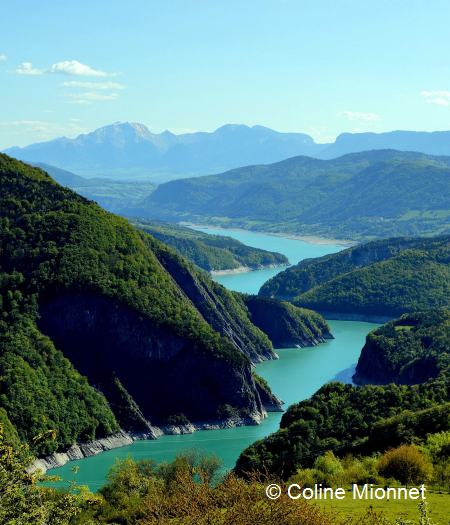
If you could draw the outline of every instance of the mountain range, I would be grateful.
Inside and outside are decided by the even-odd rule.
[[[14,147],[4,151],[9,155],[28,162],[42,162],[87,176],[130,178],[150,177],[154,182],[182,176],[222,172],[228,169],[254,163],[269,163],[299,154],[314,155],[322,148],[309,135],[298,133],[279,133],[263,126],[225,125],[212,132],[199,132],[176,135],[168,131],[158,134],[151,133],[144,124],[124,122],[105,126],[90,133],[80,135],[73,139],[62,137],[50,141],[33,144],[23,148]]]
[[[450,131],[423,132],[411,131],[395,131],[383,133],[344,133],[338,136],[334,143],[319,144],[309,135],[302,133],[282,133],[263,126],[250,126],[235,124],[227,124],[212,132],[195,132],[176,135],[168,130],[158,134],[150,132],[146,126],[139,123],[118,122],[72,138],[61,137],[49,141],[32,144],[25,147],[11,147],[4,152],[18,159],[34,163],[41,162],[72,171],[83,176],[136,179],[144,177],[158,183],[172,179],[195,175],[213,174],[248,165],[273,163],[290,157],[302,155],[325,159],[335,158],[350,153],[378,149],[395,149],[401,151],[415,151],[433,155],[450,155]]]

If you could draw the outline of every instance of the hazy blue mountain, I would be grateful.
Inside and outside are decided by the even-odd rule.
[[[121,213],[130,208],[138,206],[143,198],[147,197],[154,189],[154,184],[146,180],[116,180],[108,178],[86,178],[60,168],[44,163],[33,163],[33,165],[42,169],[48,173],[60,184],[74,190],[79,194],[87,198],[96,202],[109,211],[117,213]]]
[[[112,124],[72,139],[64,137],[45,142],[32,144],[23,148],[13,147],[5,151],[10,156],[33,163],[41,162],[77,172],[86,176],[103,176],[121,178],[151,177],[154,182],[182,176],[215,173],[245,165],[259,163],[270,163],[300,154],[314,155],[320,151],[323,146],[315,143],[310,136],[300,133],[280,133],[265,127],[228,124],[212,132],[199,132],[177,135],[167,131],[160,134],[151,133],[143,124],[126,122]]]
[[[321,150],[317,156],[320,158],[327,159],[335,158],[345,154],[370,150],[391,149],[402,151],[414,151],[434,155],[450,155],[450,131],[421,132],[417,131],[394,131],[382,133],[344,133],[338,136],[333,144],[329,144]]]
[[[31,163],[32,165],[40,168],[48,173],[60,184],[67,187],[80,186],[84,186],[89,185],[89,180],[76,174],[66,170],[45,163],[39,162]]]
[[[212,132],[195,132],[176,135],[168,131],[158,134],[150,132],[147,127],[140,123],[118,122],[71,139],[64,137],[23,147],[13,147],[6,150],[9,155],[28,162],[49,164],[88,177],[124,178],[128,179],[149,178],[154,182],[159,183],[178,178],[217,173],[248,165],[272,163],[296,156],[302,155],[325,159],[335,158],[350,153],[380,149],[395,149],[401,151],[413,151],[435,155],[450,155],[450,131],[425,132],[409,131],[395,131],[383,133],[342,133],[333,144],[318,144],[309,135],[301,133],[281,133],[265,127],[227,124]]]
[[[198,222],[268,231],[318,235],[357,240],[384,237],[448,233],[450,228],[450,157],[436,157],[419,153],[378,150],[346,155],[337,159],[323,160],[300,156],[269,165],[250,166],[233,170],[222,174],[171,181],[161,185],[146,199],[136,214],[150,218]]]

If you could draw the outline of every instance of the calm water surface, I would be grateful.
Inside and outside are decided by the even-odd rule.
[[[195,227],[197,229],[206,233],[221,235],[226,235],[234,238],[249,246],[268,250],[281,253],[287,256],[291,264],[295,264],[304,259],[311,258],[315,258],[342,250],[344,246],[333,244],[315,244],[295,239],[291,239],[277,236],[241,230]],[[285,268],[271,268],[242,274],[233,274],[218,276],[215,279],[228,288],[232,290],[255,294],[258,292],[263,283]]]
[[[377,326],[376,324],[348,321],[329,321],[335,339],[313,348],[277,350],[280,360],[265,362],[257,366],[257,372],[268,381],[274,392],[285,401],[285,406],[309,397],[323,384],[334,379],[346,380],[350,377],[365,339],[366,334]],[[203,431],[181,436],[164,436],[157,440],[135,442],[134,444],[78,461],[70,462],[64,466],[49,473],[62,477],[64,484],[73,479],[82,484],[87,484],[91,490],[96,490],[104,484],[108,470],[118,458],[132,457],[136,459],[152,459],[158,462],[169,461],[182,451],[194,448],[218,455],[222,460],[225,468],[232,468],[241,451],[255,441],[277,430],[282,413],[273,413],[260,425],[221,430]],[[317,257],[341,250],[343,246],[313,244],[302,241],[239,230],[203,229],[202,231],[231,236],[249,245],[283,253],[288,257],[291,263],[295,263],[304,258]],[[231,289],[255,294],[264,282],[282,269],[277,268],[224,276],[217,276],[216,280]],[[77,474],[73,472],[75,466],[78,470]]]

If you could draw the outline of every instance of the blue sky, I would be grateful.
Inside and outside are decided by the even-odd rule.
[[[43,140],[62,135],[72,136],[115,121],[136,121],[144,123],[155,133],[168,128],[176,133],[194,130],[212,130],[226,123],[262,124],[278,130],[307,132],[320,142],[331,140],[342,131],[382,131],[396,129],[438,130],[450,129],[450,2],[442,0],[310,0],[188,0],[98,0],[66,2],[55,0],[19,0],[3,3],[0,21],[0,148]]]

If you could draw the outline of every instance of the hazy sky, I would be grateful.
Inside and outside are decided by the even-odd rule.
[[[15,0],[1,2],[0,31],[0,149],[15,144],[21,145],[62,135],[72,136],[115,121],[136,121],[144,123],[155,133],[168,128],[177,133],[192,130],[212,130],[226,123],[262,124],[283,131],[304,131],[323,143],[343,131],[380,131],[396,129],[438,130],[450,129],[450,2],[446,0],[259,0],[162,0],[79,0],[71,2],[60,0]]]

